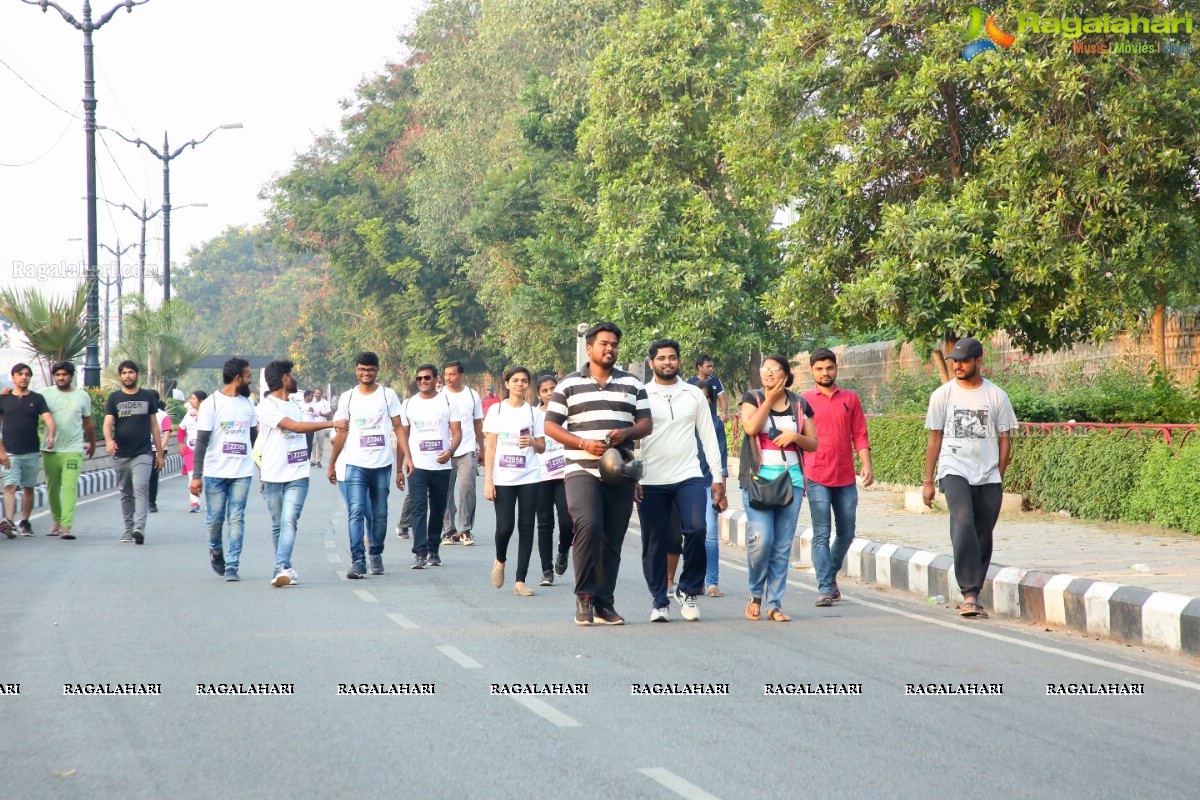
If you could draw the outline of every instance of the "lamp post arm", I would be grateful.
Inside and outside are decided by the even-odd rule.
[[[84,28],[83,24],[78,20],[69,12],[54,2],[47,0],[22,0],[23,3],[40,7],[44,14],[50,7],[58,11],[62,17],[67,23],[80,30]]]
[[[146,4],[150,0],[125,0],[114,7],[100,17],[99,21],[94,24],[93,30],[98,29],[107,23],[121,8],[125,8],[131,14],[134,6]]]

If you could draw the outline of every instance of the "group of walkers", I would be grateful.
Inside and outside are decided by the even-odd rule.
[[[494,588],[506,584],[510,543],[517,536],[514,594],[532,596],[527,576],[536,538],[543,587],[564,574],[573,553],[577,624],[624,624],[614,602],[623,542],[635,504],[640,520],[643,574],[651,601],[650,621],[668,622],[673,601],[686,621],[699,619],[698,596],[720,597],[717,517],[726,507],[725,393],[706,354],[695,359],[696,376],[683,381],[680,343],[662,338],[648,348],[649,384],[616,367],[622,330],[606,321],[586,331],[587,363],[561,380],[516,366],[504,373],[504,399],[467,388],[461,362],[438,367],[422,363],[406,400],[378,382],[379,360],[371,351],[356,356],[356,386],[341,394],[334,410],[313,392],[298,403],[293,362],[274,360],[262,371],[267,393],[254,405],[248,361],[235,357],[224,364],[222,388],[211,394],[194,392],[179,427],[193,513],[204,507],[210,565],[225,581],[238,581],[245,509],[257,466],[275,545],[274,587],[299,583],[291,558],[312,466],[325,466],[314,442],[332,430],[327,478],[339,487],[347,505],[351,579],[383,574],[389,486],[407,491],[397,537],[410,542],[413,570],[442,566],[442,545],[473,546],[477,467],[483,467],[484,498],[495,505]],[[745,392],[739,403],[743,440],[740,480],[748,526],[748,620],[789,621],[781,606],[803,497],[809,497],[818,608],[841,600],[836,577],[854,537],[858,482],[869,487],[874,478],[865,417],[858,395],[837,385],[837,356],[823,347],[809,354],[813,389],[797,395],[790,359],[776,353],[762,358],[761,388]],[[1015,416],[1006,394],[981,376],[982,345],[962,338],[949,356],[956,376],[930,397],[924,499],[931,504],[939,481],[951,512],[951,536],[964,616],[987,616],[978,602],[988,568]],[[67,361],[52,367],[54,386],[41,394],[29,390],[33,370],[23,363],[12,368],[14,389],[0,394],[0,464],[4,469],[5,496],[0,531],[9,537],[33,534],[30,515],[39,462],[44,461],[53,535],[74,540],[74,509],[82,460],[97,448],[89,395],[72,385],[76,366]],[[157,392],[139,387],[139,365],[129,360],[117,366],[121,387],[107,397],[102,434],[119,478],[124,542],[144,543],[154,474],[163,467],[170,425]],[[23,490],[20,519],[15,522],[17,489]]]

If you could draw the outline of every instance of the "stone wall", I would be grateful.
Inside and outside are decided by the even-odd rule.
[[[935,372],[930,360],[918,358],[910,344],[904,344],[897,350],[895,341],[831,348],[838,354],[839,378],[853,385],[861,394],[865,405],[871,405],[893,374],[900,370]],[[1055,353],[1038,354],[1031,363],[1034,369],[1053,375],[1065,364],[1082,364],[1086,371],[1097,372],[1115,360],[1131,358],[1148,362],[1152,357],[1152,343],[1148,332],[1138,335],[1124,334],[1102,345],[1080,345]],[[1192,384],[1200,375],[1200,316],[1193,312],[1172,314],[1166,319],[1165,342],[1168,368],[1182,381]],[[1026,355],[1011,342],[1007,334],[999,333],[985,341],[985,363],[995,365],[1022,358]],[[808,367],[808,352],[796,354],[794,360],[799,366],[796,385],[803,391],[813,386]]]

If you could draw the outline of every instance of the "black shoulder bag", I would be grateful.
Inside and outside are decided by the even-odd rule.
[[[789,470],[785,469],[783,473],[774,479],[765,479],[758,476],[761,469],[761,450],[758,443],[758,437],[744,433],[742,448],[743,455],[749,454],[749,459],[743,459],[739,477],[739,482],[746,492],[749,504],[754,510],[767,510],[785,507],[793,502],[793,487]],[[789,391],[789,400],[792,404],[793,413],[797,418],[797,428],[800,428],[795,399]],[[765,396],[761,399],[756,395],[757,406],[765,400]]]

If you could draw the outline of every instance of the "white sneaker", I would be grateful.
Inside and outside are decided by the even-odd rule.
[[[291,581],[290,576],[288,575],[286,570],[280,570],[275,573],[273,579],[269,582],[276,587],[281,587],[289,585]]]
[[[677,586],[674,593],[674,597],[681,604],[681,615],[685,620],[694,621],[699,620],[699,614],[694,595],[688,595],[682,594]]]
[[[285,570],[285,571],[290,579],[290,585],[298,585],[299,583],[298,577],[296,572],[293,568],[289,568]]]
[[[669,606],[662,607],[653,609],[650,618],[650,622],[669,622]]]

